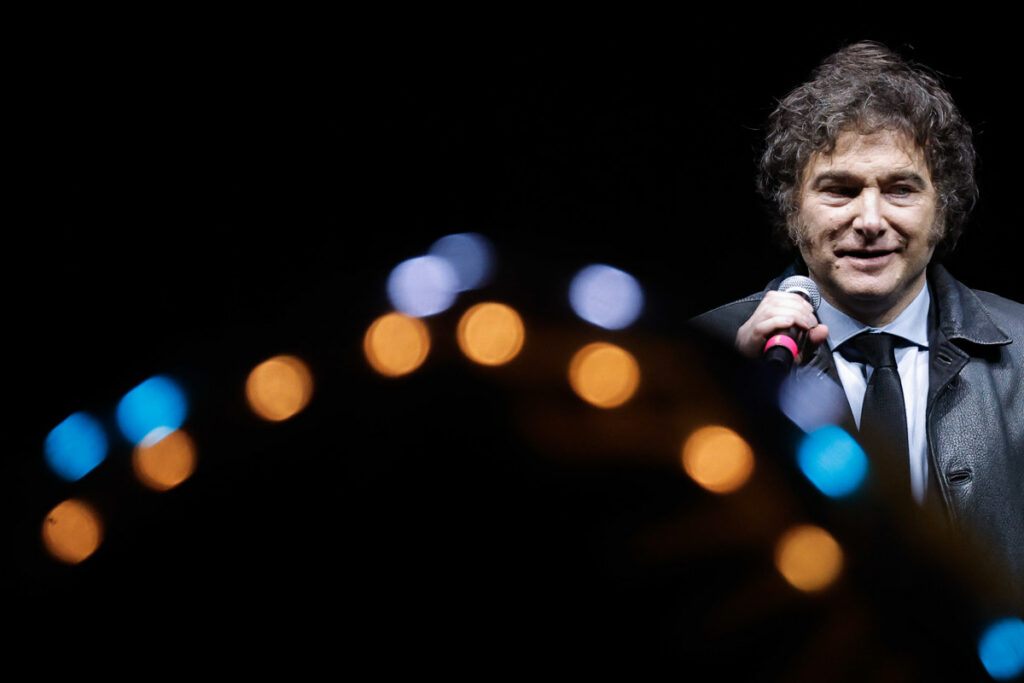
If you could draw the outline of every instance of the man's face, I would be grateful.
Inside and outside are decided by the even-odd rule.
[[[801,185],[798,224],[801,239],[800,250],[811,274],[825,299],[844,312],[870,325],[890,323],[913,299],[925,284],[925,270],[933,254],[936,241],[936,194],[922,151],[902,134],[885,130],[867,135],[850,132],[841,133],[832,155],[815,154],[805,167]]]

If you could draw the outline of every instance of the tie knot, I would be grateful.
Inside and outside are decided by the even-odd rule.
[[[847,358],[855,362],[865,362],[875,368],[888,367],[896,367],[894,349],[898,344],[898,338],[888,333],[877,333],[863,332],[841,345],[839,350]]]

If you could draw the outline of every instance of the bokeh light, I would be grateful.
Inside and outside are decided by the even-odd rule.
[[[78,499],[69,499],[57,505],[45,517],[42,528],[42,537],[45,549],[54,557],[62,562],[73,564],[80,563],[94,553],[102,542],[103,529],[100,517],[90,505]]]
[[[165,428],[157,428],[134,448],[132,458],[133,469],[137,478],[147,487],[159,491],[166,491],[179,485],[192,475],[196,467],[196,450],[192,439],[181,429],[170,431]]]
[[[754,468],[754,456],[751,447],[741,436],[731,429],[721,426],[706,426],[695,431],[685,441],[682,452],[682,463],[685,471],[698,484],[708,490],[717,493],[729,493],[743,486],[749,480]]]
[[[108,441],[101,425],[96,419],[84,412],[75,412],[50,431],[44,441],[44,457],[49,467],[59,476],[68,481],[76,481],[96,467],[105,459],[108,447]]]
[[[407,374],[417,369],[426,359],[430,346],[430,337],[426,326],[420,319],[393,312],[384,315],[374,321],[370,326],[364,338],[364,353],[372,368],[381,374],[393,377]]]
[[[638,388],[640,376],[639,366],[635,358],[627,351],[613,344],[602,342],[594,342],[580,349],[571,360],[569,370],[569,379],[571,387],[585,401],[602,408],[613,408],[621,405],[630,399]]]
[[[788,375],[780,385],[778,397],[780,410],[796,425],[806,432],[811,432],[824,426],[839,424],[850,410],[848,400],[841,386],[829,377],[813,368],[806,366]]]
[[[509,362],[518,354],[524,343],[525,331],[521,318],[516,311],[507,305],[491,302],[485,302],[473,306],[463,314],[457,327],[457,340],[460,348],[467,357],[478,363],[486,365],[499,365]]]
[[[840,427],[829,425],[818,429],[804,436],[797,448],[797,459],[799,467],[806,477],[824,494],[834,498],[844,497],[858,490],[866,479],[868,468],[868,459],[862,448],[853,437]]]
[[[798,525],[786,531],[777,543],[775,551],[775,563],[778,570],[789,583],[801,591],[812,592],[822,590],[833,583],[841,571],[843,563],[843,554],[839,545],[827,531],[814,525]]]
[[[128,392],[118,404],[116,414],[119,427],[124,436],[133,444],[138,444],[154,430],[161,427],[173,431],[182,425],[187,414],[187,401],[184,393],[177,383],[165,376],[158,375],[146,380]]]
[[[247,400],[251,409],[260,417],[269,421],[282,421],[292,417],[303,410],[311,400],[313,389],[312,375],[306,364],[299,358],[288,355],[279,355],[262,362],[251,371],[246,381],[245,390]]]
[[[459,286],[459,280],[455,270],[445,258],[429,255],[414,258],[404,261],[394,268],[389,276],[387,283],[388,297],[395,309],[413,317],[422,317],[439,313],[447,309],[454,303]]]
[[[569,296],[571,306],[578,316],[591,323],[607,329],[615,330],[625,328],[634,322],[642,310],[644,298],[642,289],[634,277],[625,272],[607,265],[595,264],[583,268],[571,282]]]
[[[1024,673],[1024,621],[1018,617],[1008,617],[997,621],[986,628],[979,640],[978,649],[979,656],[986,671],[996,680],[1010,680]]]
[[[452,267],[457,277],[457,291],[462,291],[479,288],[489,280],[493,270],[493,247],[485,237],[476,233],[459,233],[445,236],[436,241],[430,248],[428,253],[446,260]]]

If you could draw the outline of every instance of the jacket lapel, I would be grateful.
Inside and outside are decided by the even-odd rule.
[[[957,377],[975,355],[984,353],[985,349],[1010,343],[1008,335],[996,325],[985,311],[984,305],[972,291],[957,281],[941,266],[936,265],[930,269],[928,284],[932,289],[932,306],[929,312],[929,382],[926,412],[926,424],[929,454],[931,461],[927,506],[953,516],[955,509],[947,483],[948,468],[956,462],[958,439],[946,436],[942,429],[948,416],[958,405],[957,392],[950,392],[947,399],[943,399],[947,389],[952,387]]]
[[[958,282],[940,265],[934,265],[931,270],[929,284],[932,288],[933,305],[929,315],[929,341],[930,347],[929,369],[928,412],[930,416],[934,401],[970,360],[972,347],[978,349],[1012,343],[1010,337],[993,322],[986,312],[983,304],[971,290]]]

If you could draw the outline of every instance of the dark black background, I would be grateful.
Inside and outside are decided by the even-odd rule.
[[[308,33],[290,23],[277,31],[241,24],[175,31],[157,26],[127,35],[42,39],[19,55],[19,142],[27,153],[14,185],[27,210],[11,225],[10,313],[28,347],[73,353],[84,344],[103,356],[139,358],[145,368],[156,347],[209,342],[239,328],[323,324],[364,326],[365,318],[388,308],[382,284],[390,268],[448,232],[479,231],[494,240],[502,261],[495,284],[527,308],[550,305],[552,315],[564,313],[562,284],[582,264],[602,260],[640,277],[651,300],[644,323],[657,327],[758,289],[789,261],[774,243],[752,186],[761,127],[775,100],[805,78],[820,58],[851,39],[875,37],[941,72],[976,133],[982,201],[949,267],[970,286],[1024,299],[1015,269],[1021,216],[1014,177],[1022,147],[1006,78],[1010,48],[997,39],[915,31],[841,29],[688,33],[682,39],[640,33],[557,35],[495,28],[477,32],[389,30],[379,25]]]
[[[617,553],[614,539],[629,539],[637,507],[653,520],[700,495],[678,472],[621,464],[567,465],[521,437],[511,406],[532,401],[528,388],[506,380],[524,369],[482,374],[459,359],[449,332],[468,302],[494,297],[519,308],[526,321],[563,339],[617,338],[573,319],[565,297],[569,278],[582,265],[604,261],[633,273],[645,287],[648,302],[636,333],[672,344],[687,317],[760,288],[787,264],[753,188],[760,129],[775,100],[804,79],[820,59],[852,39],[874,38],[939,71],[976,132],[981,200],[949,268],[970,286],[1024,300],[1019,268],[1022,216],[1017,177],[1023,151],[1012,86],[1020,59],[992,35],[870,28],[746,30],[690,25],[684,31],[532,30],[490,20],[472,31],[358,20],[279,22],[265,18],[176,22],[147,19],[128,32],[34,29],[14,62],[17,164],[7,252],[8,383],[16,405],[3,466],[13,590],[35,618],[116,608],[129,621],[152,624],[154,611],[176,624],[207,614],[205,636],[223,625],[320,647],[346,633],[352,648],[407,648],[409,639],[440,645],[439,624],[455,619],[457,636],[491,652],[609,642],[669,651],[674,638],[727,652],[696,623],[682,629],[667,613],[704,613],[715,591],[678,592],[667,607],[658,597],[687,570],[729,583],[731,559],[715,555],[641,571]],[[79,483],[60,483],[41,464],[41,444],[49,429],[75,410],[88,410],[113,427],[113,408],[124,391],[157,372],[174,374],[188,390],[201,466],[191,481],[166,495],[144,492],[130,477],[127,445],[115,442],[107,461]],[[361,338],[370,321],[390,308],[383,288],[389,270],[447,233],[479,231],[495,244],[499,260],[493,284],[430,322],[436,346],[421,373],[399,381],[376,378],[362,359]],[[246,411],[241,392],[246,373],[260,360],[279,352],[297,353],[310,363],[318,386],[310,410],[283,425],[264,425]],[[103,510],[108,527],[102,550],[79,568],[56,567],[38,549],[37,528],[46,511],[67,496],[84,496]],[[764,645],[767,676],[781,672],[806,633],[797,627],[780,648]],[[815,621],[788,611],[758,623],[759,633]],[[542,390],[572,402],[560,377],[551,377]],[[139,598],[155,584],[163,591],[152,607]],[[311,628],[326,613],[338,631]],[[638,636],[622,619],[645,624]]]

